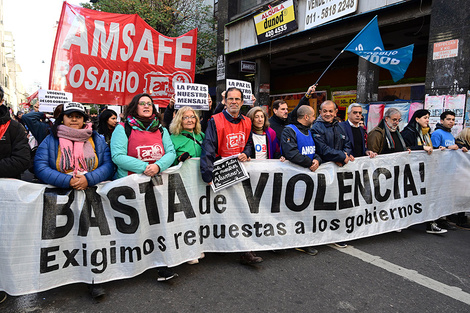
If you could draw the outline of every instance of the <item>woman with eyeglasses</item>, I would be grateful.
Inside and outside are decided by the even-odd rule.
[[[162,172],[172,165],[176,156],[173,144],[171,140],[168,131],[161,125],[161,116],[154,104],[149,94],[144,93],[137,95],[132,99],[125,112],[125,122],[117,125],[111,137],[111,151],[112,159],[117,167],[116,178],[121,178],[135,173],[150,176],[154,176]]]
[[[153,177],[161,173],[173,164],[176,156],[175,151],[168,132],[161,124],[161,116],[154,104],[150,95],[146,93],[135,95],[127,107],[124,115],[126,120],[122,123],[118,124],[112,134],[110,147],[112,159],[117,167],[115,178],[121,178],[135,173],[142,174]],[[179,276],[167,267],[166,267],[160,267],[158,270],[158,281],[164,281]]]
[[[179,109],[176,114],[169,127],[171,134],[171,139],[174,145],[177,157],[174,163],[176,166],[179,162],[183,162],[189,158],[196,157],[200,157],[202,149],[202,145],[205,135],[201,130],[201,126],[199,118],[197,114],[193,108],[187,106]],[[195,264],[199,263],[198,258],[187,262],[189,264]],[[201,253],[200,259],[204,258],[204,253]]]
[[[204,138],[204,134],[201,130],[201,126],[199,118],[195,111],[190,107],[183,107],[178,110],[170,125],[171,139],[175,148],[177,158],[174,163],[174,165],[184,161],[189,158],[194,157],[200,157],[202,149],[202,143]]]

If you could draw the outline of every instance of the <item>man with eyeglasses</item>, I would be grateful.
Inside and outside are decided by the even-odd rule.
[[[390,108],[385,112],[384,117],[380,123],[373,129],[369,132],[368,137],[368,148],[374,152],[378,154],[387,154],[391,153],[404,151],[408,150],[399,130],[399,124],[402,120],[401,117],[401,113],[398,109],[394,108]]]
[[[240,162],[250,161],[249,155],[252,155],[253,148],[253,144],[251,132],[251,120],[239,113],[243,103],[243,93],[239,88],[232,87],[227,90],[225,97],[225,109],[220,113],[213,115],[209,122],[205,134],[205,138],[203,142],[200,163],[201,175],[204,182],[211,184],[213,177],[212,173],[215,161],[221,158],[237,155]],[[241,264],[253,264],[263,262],[262,258],[257,256],[252,252],[243,252],[240,257]]]
[[[348,114],[348,120],[343,122],[339,123],[340,125],[345,131],[351,143],[352,147],[352,155],[355,157],[366,156],[366,155],[372,158],[378,154],[366,148],[365,132],[364,128],[360,124],[362,117],[362,106],[357,103],[353,103],[349,105],[347,112]]]

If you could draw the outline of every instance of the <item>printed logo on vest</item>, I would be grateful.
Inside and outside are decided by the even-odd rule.
[[[303,147],[302,148],[302,153],[300,154],[304,155],[308,155],[316,153],[315,152],[315,146],[305,146]]]
[[[152,146],[139,146],[135,149],[137,149],[138,159],[142,160],[143,161],[153,161],[158,160],[162,157],[164,153],[162,152],[164,151],[163,147],[157,144],[156,144]]]
[[[226,137],[227,139],[227,148],[230,149],[244,148],[245,144],[245,133],[241,131],[237,133],[228,134]]]

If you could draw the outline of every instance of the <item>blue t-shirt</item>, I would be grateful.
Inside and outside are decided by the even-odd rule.
[[[431,135],[431,139],[433,147],[438,147],[440,146],[447,147],[451,146],[455,144],[455,139],[452,134],[451,132],[448,132],[442,129],[436,129]]]

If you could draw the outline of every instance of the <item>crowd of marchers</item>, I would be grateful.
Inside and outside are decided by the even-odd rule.
[[[31,112],[14,116],[3,102],[4,91],[0,88],[0,178],[26,179],[24,172],[30,173],[32,182],[43,183],[63,188],[82,190],[101,182],[124,177],[135,173],[149,176],[154,184],[159,184],[161,173],[170,167],[191,158],[200,158],[201,179],[208,184],[212,184],[214,163],[222,158],[236,155],[239,161],[246,162],[252,159],[277,159],[281,162],[288,160],[314,173],[323,162],[333,162],[338,166],[342,166],[362,156],[373,158],[378,155],[415,150],[423,150],[430,155],[434,149],[448,149],[466,152],[470,149],[470,128],[465,128],[455,139],[451,132],[455,122],[455,114],[451,111],[443,112],[434,132],[430,133],[428,109],[416,110],[405,128],[400,133],[401,112],[393,108],[388,109],[379,124],[367,133],[364,127],[362,105],[355,103],[348,106],[346,122],[338,119],[338,106],[333,101],[327,100],[320,104],[318,118],[309,100],[315,92],[316,86],[312,84],[293,111],[289,112],[287,102],[278,99],[271,104],[273,114],[269,119],[266,111],[259,106],[243,107],[243,92],[237,88],[230,88],[222,93],[223,100],[214,108],[209,96],[210,111],[197,112],[189,106],[176,110],[173,97],[163,116],[149,94],[138,94],[127,104],[118,124],[118,114],[112,110],[106,109],[98,113],[96,109],[87,111],[81,103],[71,102],[59,105],[51,115],[39,111],[39,104],[35,105]],[[433,234],[442,234],[456,227],[469,228],[466,215],[460,213],[426,223],[426,232]],[[240,263],[245,264],[261,263],[263,259],[250,250],[240,254]],[[168,267],[159,267],[157,280],[164,281],[178,276]],[[95,298],[101,297],[106,293],[102,285],[89,284],[90,295]],[[315,247],[297,247],[302,252],[312,255],[318,254]],[[0,290],[0,303],[6,299],[6,293]],[[336,246],[342,248],[348,247],[346,242],[337,242]],[[245,108],[249,109],[245,116],[240,112]],[[188,263],[192,264],[199,263],[197,259]]]

